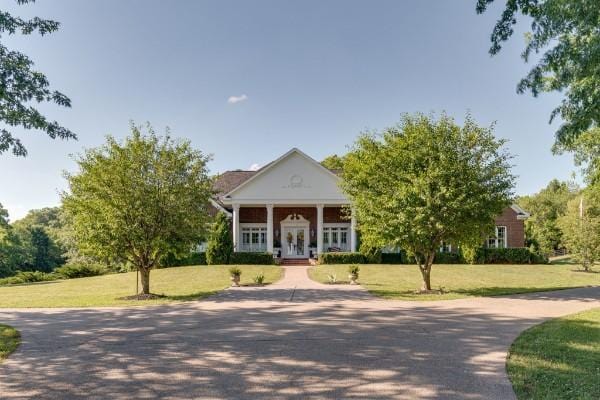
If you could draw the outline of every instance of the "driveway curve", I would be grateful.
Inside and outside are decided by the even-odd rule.
[[[8,399],[106,399],[125,398],[148,399],[356,399],[515,399],[505,371],[505,358],[508,347],[521,331],[546,319],[600,306],[600,288],[586,288],[522,295],[429,302],[411,302],[373,299],[363,288],[343,285],[323,285],[309,280],[304,267],[289,267],[281,282],[262,288],[244,288],[227,290],[207,300],[150,307],[125,308],[0,310],[0,320],[20,329],[22,336],[22,346],[0,366],[0,397]]]

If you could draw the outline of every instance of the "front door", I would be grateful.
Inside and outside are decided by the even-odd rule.
[[[284,230],[284,258],[307,258],[307,243],[306,239],[307,235],[307,228],[303,227],[285,227]]]

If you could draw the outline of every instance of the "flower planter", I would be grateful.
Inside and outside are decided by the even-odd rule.
[[[239,275],[233,275],[230,277],[231,283],[232,281],[231,286],[234,287],[239,287],[240,277]]]
[[[353,285],[357,285],[358,274],[351,274],[347,277],[350,279],[350,284]]]

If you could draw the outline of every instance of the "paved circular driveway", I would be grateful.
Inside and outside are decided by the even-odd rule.
[[[514,395],[505,373],[505,359],[508,346],[521,331],[548,318],[600,306],[600,288],[586,288],[526,295],[433,302],[382,301],[372,298],[359,287],[321,285],[307,279],[304,267],[292,267],[281,282],[262,289],[246,288],[226,291],[208,300],[152,307],[87,309],[0,310],[0,321],[9,323],[22,331],[22,346],[0,366],[0,398],[72,399],[157,398],[166,399],[348,399],[512,399]]]

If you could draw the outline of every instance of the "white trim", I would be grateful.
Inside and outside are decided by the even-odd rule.
[[[264,223],[239,223],[240,228],[266,228],[268,224]]]
[[[509,207],[518,214],[517,217],[518,220],[524,220],[530,217],[530,213],[529,213],[516,204],[513,204]]]
[[[349,228],[351,227],[351,223],[349,222],[347,223],[324,223],[323,226],[325,228]]]
[[[213,199],[211,197],[209,200],[212,205],[220,211],[225,213],[228,218],[230,218],[232,217],[232,213],[226,209]]]
[[[266,204],[280,205],[284,205],[288,207],[303,206],[319,204],[323,204],[327,207],[332,206],[342,206],[350,204],[348,200],[334,199],[318,199],[278,200],[274,200],[270,198],[263,198],[259,199],[253,198],[255,199],[222,199],[223,203],[227,204],[231,204],[235,203],[247,206],[262,207]]]
[[[293,148],[287,152],[258,171],[258,172],[223,196],[226,199],[230,197],[232,193],[233,193],[244,187],[263,174],[271,169],[277,164],[292,154],[296,153],[302,156],[311,162],[315,164],[320,168],[328,173],[337,180],[339,181],[340,177],[335,174],[331,171],[323,166],[323,165],[304,153],[297,148]]]
[[[508,248],[508,227],[504,225],[496,225],[494,229],[494,236],[491,236],[486,239],[486,247],[490,248],[502,248],[497,245],[499,242],[498,237],[498,228],[504,228],[504,247],[501,247],[504,248]],[[494,239],[495,241],[495,245],[494,247],[490,247],[489,244],[490,239]]]

